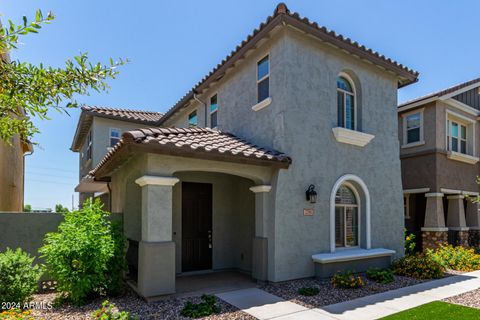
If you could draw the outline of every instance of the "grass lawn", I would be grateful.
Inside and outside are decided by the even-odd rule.
[[[420,319],[429,319],[442,320],[459,319],[463,320],[476,319],[480,319],[480,309],[477,309],[448,303],[439,301],[436,301],[411,309],[395,314],[381,319],[396,320],[400,320],[407,319],[411,320]]]

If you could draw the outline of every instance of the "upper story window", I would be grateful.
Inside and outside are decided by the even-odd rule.
[[[341,185],[338,190],[335,197],[335,243],[336,247],[354,247],[359,245],[359,214],[358,201],[356,195],[350,187],[346,185]]]
[[[115,128],[110,128],[110,133],[109,137],[110,143],[110,147],[114,147],[120,140],[121,136],[121,133],[119,129]]]
[[[423,130],[423,109],[421,109],[402,115],[403,123],[403,147],[416,146],[424,143]]]
[[[458,152],[460,153],[467,154],[467,126],[456,121],[448,119],[447,122],[447,126],[448,130],[447,135],[447,139],[448,143],[447,148],[450,151]]]
[[[341,127],[352,130],[356,130],[356,123],[355,100],[355,94],[352,83],[344,76],[339,76],[337,79],[337,96],[338,118],[338,126]]]
[[[261,59],[257,64],[257,102],[260,102],[270,97],[269,90],[269,57],[267,54],[267,56]]]
[[[188,125],[191,126],[196,126],[198,125],[197,112],[198,111],[193,111],[193,112],[189,114],[188,119]]]
[[[87,138],[87,144],[86,155],[86,159],[88,160],[92,159],[92,131],[90,131]]]
[[[216,94],[210,98],[210,120],[211,128],[216,128],[218,125],[218,118],[217,113],[218,115],[218,109],[217,94]]]

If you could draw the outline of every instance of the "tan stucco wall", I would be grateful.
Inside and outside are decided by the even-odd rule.
[[[0,139],[0,211],[16,211],[20,212],[23,211],[24,189],[24,159],[21,140],[17,137],[14,137],[12,141],[12,146],[8,145]]]

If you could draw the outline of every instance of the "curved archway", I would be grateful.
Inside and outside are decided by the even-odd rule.
[[[365,243],[364,247],[369,250],[371,246],[371,233],[370,229],[371,219],[370,196],[368,188],[364,182],[361,178],[355,175],[351,174],[346,174],[339,178],[335,183],[332,189],[330,197],[330,250],[332,253],[335,252],[336,247],[335,238],[335,199],[337,192],[342,185],[345,185],[353,187],[352,190],[357,198],[358,201],[360,202],[362,197],[359,192],[360,190],[362,194],[364,199],[364,206],[363,206],[365,213]],[[359,207],[362,205],[359,202]]]

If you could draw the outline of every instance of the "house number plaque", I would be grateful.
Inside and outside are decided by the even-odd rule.
[[[313,216],[314,214],[314,209],[312,208],[304,208],[303,213],[304,216]]]

